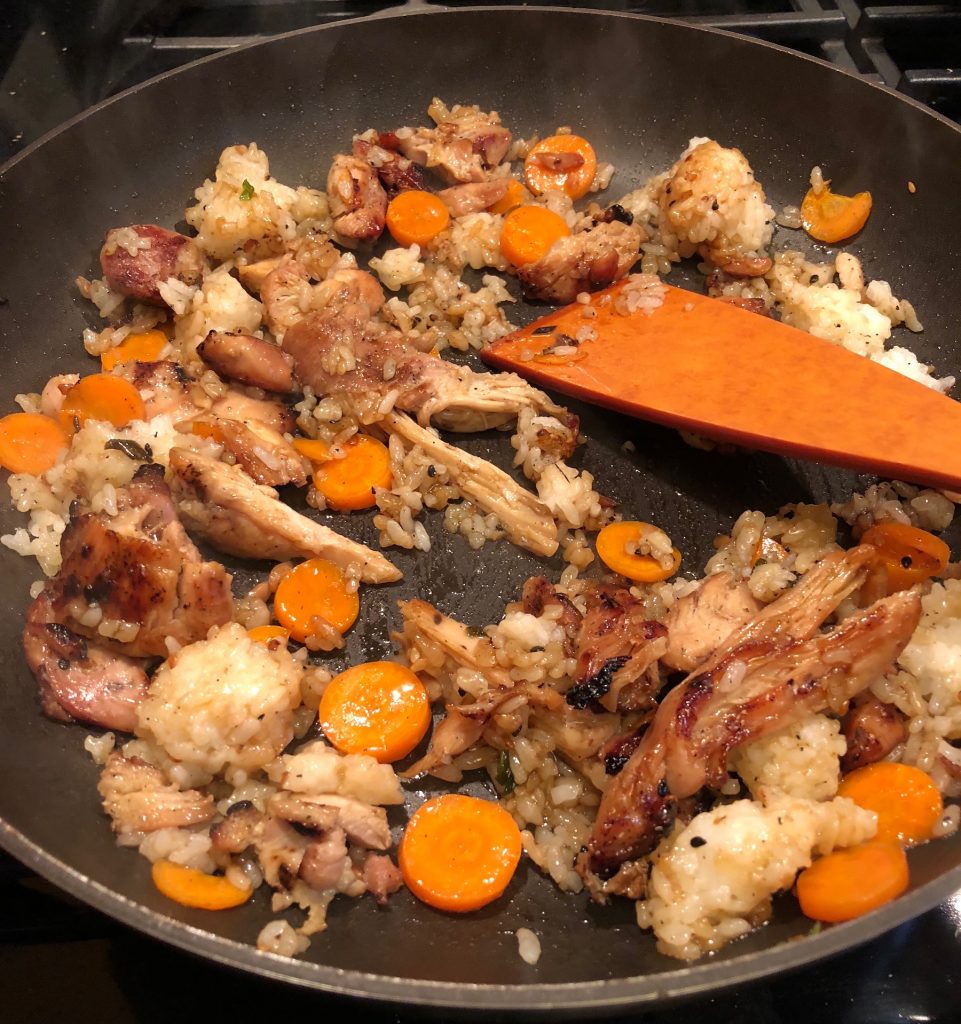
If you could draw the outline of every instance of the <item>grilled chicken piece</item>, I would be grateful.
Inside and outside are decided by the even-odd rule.
[[[346,832],[339,828],[332,828],[325,831],[321,838],[307,846],[300,864],[299,877],[309,886],[318,890],[337,889],[346,871],[350,871],[352,867],[348,852]]]
[[[647,619],[643,606],[627,589],[603,583],[593,584],[587,595],[587,610],[582,622],[578,640],[579,648],[575,684],[566,694],[567,704],[579,709],[596,706],[608,711],[637,711],[653,707],[661,683],[656,663],[668,645],[665,625]]]
[[[607,286],[624,277],[634,265],[639,257],[641,243],[646,240],[646,234],[639,225],[615,221],[599,224],[590,229],[559,239],[540,260],[518,268],[517,274],[528,297],[556,303],[571,303],[579,293]]]
[[[496,515],[512,542],[538,555],[550,556],[558,549],[557,528],[549,509],[533,494],[520,486],[507,474],[490,463],[448,444],[404,414],[391,412],[382,422],[382,426],[411,445],[419,445],[432,462],[445,466],[454,482],[464,495],[487,512]]]
[[[404,190],[424,190],[423,174],[419,166],[399,152],[400,142],[395,133],[379,133],[376,143],[363,139],[354,139],[352,146],[353,156],[365,161],[373,166],[388,196],[392,197]]]
[[[468,214],[485,210],[501,200],[507,194],[509,178],[501,178],[454,186],[440,191],[436,194],[445,204],[452,217],[460,217]]]
[[[756,616],[761,607],[744,581],[736,581],[729,572],[721,572],[710,576],[695,590],[682,597],[672,607],[663,621],[669,633],[667,649],[661,657],[661,663],[673,670],[690,672],[709,657],[734,631]]]
[[[254,420],[243,422],[211,416],[201,416],[192,421],[191,426],[194,432],[201,430],[220,443],[236,458],[236,462],[256,483],[275,487],[291,484],[305,486],[311,464],[280,434]]]
[[[148,681],[143,662],[107,650],[82,638],[57,621],[52,606],[50,593],[44,589],[29,607],[23,637],[26,660],[37,681],[41,705],[47,716],[60,721],[77,720],[109,729],[133,733],[137,723],[137,708],[147,695]]]
[[[358,800],[331,794],[316,795],[299,793],[295,794],[282,791],[269,798],[268,810],[277,816],[313,831],[326,831],[335,827],[343,829],[351,841],[370,849],[385,850],[392,844],[385,808],[364,803]]]
[[[401,152],[415,163],[434,170],[451,184],[486,181],[490,176],[490,171],[504,160],[511,143],[511,133],[502,125],[496,112],[485,113],[475,106],[469,107],[457,105],[449,109],[435,97],[427,111],[435,122],[436,128],[401,129],[396,133]]]
[[[404,886],[403,876],[389,856],[383,854],[369,853],[364,861],[362,869],[362,876],[368,890],[375,898],[379,906],[383,906],[387,904],[389,896],[396,892]]]
[[[100,645],[133,657],[167,656],[169,637],[183,646],[205,638],[210,628],[230,621],[233,612],[231,577],[220,563],[204,561],[179,522],[160,466],[152,464],[139,467],[130,484],[117,492],[118,514],[112,517],[87,513],[73,518],[61,538],[62,566],[56,578],[47,585],[54,616],[72,631],[95,640]]]
[[[327,189],[335,233],[342,238],[361,241],[375,239],[379,237],[384,228],[387,205],[387,197],[375,170],[367,160],[351,155],[339,154],[334,157],[327,179]]]
[[[342,258],[342,253],[325,237],[310,233],[285,242],[286,253],[238,266],[237,271],[242,284],[250,291],[260,294],[267,277],[280,266],[291,260],[301,265],[310,279],[318,281],[324,279],[331,270]]]
[[[214,799],[195,790],[181,790],[169,780],[161,769],[137,757],[125,757],[115,752],[110,754],[103,769],[98,785],[105,812],[111,817],[113,830],[122,835],[133,835],[165,828],[185,827],[209,821],[216,815]]]
[[[515,419],[520,409],[530,406],[566,421],[571,419],[564,409],[514,374],[477,373],[465,366],[459,366],[408,347],[395,332],[378,335],[372,333],[366,318],[351,319],[327,310],[307,315],[286,332],[282,347],[293,356],[297,377],[319,395],[339,393],[362,395],[384,395],[397,390],[396,408],[416,414],[422,426],[432,422],[443,429],[466,432],[490,429]]]
[[[185,523],[221,550],[242,557],[283,561],[290,558],[321,556],[344,568],[356,566],[364,583],[387,583],[401,578],[401,572],[381,554],[338,534],[291,509],[256,484],[240,469],[184,449],[173,448],[169,457],[169,476],[171,488]]]
[[[252,398],[237,391],[229,391],[224,395],[215,401],[210,410],[215,416],[225,419],[238,421],[250,425],[255,423],[260,424],[277,434],[291,434],[296,428],[296,416],[292,408],[277,401]]]
[[[884,703],[870,693],[862,693],[854,700],[850,709],[842,721],[842,731],[847,743],[847,750],[841,760],[841,770],[845,773],[883,759],[907,738],[906,718],[901,711],[892,705]]]
[[[135,387],[143,400],[145,408],[145,419],[150,419],[159,415],[167,415],[175,422],[187,419],[196,414],[199,409],[190,396],[191,381],[180,364],[168,359],[154,362],[135,361],[122,364],[116,372]]]
[[[292,359],[277,346],[261,339],[247,335],[220,331],[211,331],[197,347],[197,352],[204,362],[222,376],[275,393],[286,394],[296,390]]]
[[[224,818],[211,827],[210,834],[213,850],[218,853],[239,854],[255,844],[261,835],[266,821],[265,815],[250,801],[239,801],[228,808]]]
[[[201,280],[205,267],[203,255],[193,239],[155,225],[134,225],[108,231],[100,255],[100,262],[105,279],[112,290],[148,304],[166,306],[158,287],[172,277],[190,286]]]
[[[727,755],[733,748],[790,725],[803,716],[844,704],[889,669],[908,641],[920,618],[920,597],[911,591],[898,593],[849,618],[831,632],[802,639],[772,632],[729,649],[666,696],[631,759],[605,790],[586,854],[578,861],[581,872],[610,878],[624,862],[647,854],[673,825],[678,801],[708,785],[716,787],[726,776]]]
[[[310,273],[304,265],[292,258],[286,258],[266,279],[261,288],[268,326],[278,341],[282,341],[287,331],[310,313],[326,310],[330,315],[354,323],[366,323],[378,312],[385,302],[385,295],[375,277],[365,271],[342,267],[332,272],[317,283],[312,283]]]

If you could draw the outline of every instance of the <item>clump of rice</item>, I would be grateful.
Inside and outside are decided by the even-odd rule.
[[[160,667],[153,678],[148,696],[138,710],[138,735],[162,747],[171,757],[215,774],[229,767],[252,771],[272,761],[293,738],[293,712],[300,702],[300,667],[284,648],[273,651],[251,639],[239,624],[232,623],[212,630],[208,639],[183,647]]]
[[[813,714],[793,725],[767,736],[736,748],[729,759],[730,766],[746,784],[753,797],[760,799],[779,793],[793,798],[820,801],[829,799],[836,795],[840,776],[840,760],[846,750],[846,742],[840,731],[840,722],[823,714]]]
[[[617,313],[626,316],[639,312],[649,316],[663,304],[667,288],[655,274],[642,273],[630,275],[614,301],[614,308]]]
[[[175,317],[175,339],[180,351],[180,361],[186,364],[199,362],[194,350],[210,331],[219,331],[256,334],[260,331],[264,314],[264,306],[246,291],[237,279],[230,274],[228,266],[222,265],[204,277],[202,284],[185,307],[183,314]]]
[[[597,530],[612,518],[612,513],[593,486],[593,476],[587,470],[577,470],[560,460],[544,468],[536,482],[538,497],[548,508],[560,526],[572,529],[584,528]]]
[[[765,804],[749,800],[739,800],[700,814],[661,845],[654,856],[646,899],[637,904],[638,925],[654,930],[660,952],[689,961],[716,950],[768,920],[772,894],[790,887],[798,871],[810,865],[814,857],[869,840],[876,833],[876,815],[841,797],[825,803],[782,797]]]
[[[293,957],[307,950],[311,943],[307,936],[295,930],[289,922],[283,919],[277,919],[267,923],[261,930],[257,937],[256,944],[258,950],[286,957]]]
[[[848,501],[831,505],[832,512],[851,526],[855,538],[859,539],[865,531],[878,522],[891,521],[920,527],[925,530],[939,532],[946,530],[953,520],[955,508],[954,503],[940,491],[920,488],[900,481],[893,481],[871,485],[862,493],[855,492]]]
[[[331,224],[326,193],[302,187],[291,188],[270,177],[268,156],[253,143],[252,144],[227,147],[220,156],[213,180],[207,179],[195,192],[196,204],[185,211],[185,221],[197,231],[197,244],[209,255],[217,259],[228,259],[237,251],[244,248],[250,256],[250,243],[260,243],[264,248],[263,257],[282,251],[284,242],[293,239],[299,229],[317,228],[329,232]]]

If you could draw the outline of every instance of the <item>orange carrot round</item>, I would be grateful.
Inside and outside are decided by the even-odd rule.
[[[351,754],[367,754],[384,763],[400,760],[414,749],[426,733],[431,721],[430,701],[424,685],[410,669],[393,662],[379,661],[357,665],[334,677],[324,691],[319,708],[319,721],[326,737],[341,752]]]
[[[410,190],[399,194],[389,203],[386,214],[386,224],[391,235],[401,245],[406,247],[416,244],[422,246],[427,244],[448,226],[450,219],[448,208],[440,199],[428,191]]]
[[[131,422],[145,417],[145,406],[140,394],[134,386],[122,378],[103,373],[83,377],[65,394],[63,404],[59,414],[61,424],[69,431],[74,430],[78,423],[81,427],[87,420],[106,421],[120,428]]]
[[[832,193],[828,181],[820,192],[810,189],[803,200],[801,208],[801,218],[804,229],[814,239],[828,243],[835,243],[851,237],[863,228],[870,214],[872,206],[872,197],[870,192],[862,192],[850,197]]]
[[[133,361],[152,362],[157,360],[168,342],[167,336],[161,330],[148,330],[150,331],[129,334],[115,347],[101,353],[101,364],[103,372],[108,372],[118,365]]]
[[[249,629],[248,634],[251,639],[265,645],[271,650],[275,650],[282,646],[286,647],[290,634],[288,630],[282,626],[274,624],[269,624]]]
[[[817,860],[799,875],[797,882],[797,894],[802,911],[806,916],[815,920],[833,923],[850,920],[869,912],[894,899],[905,891],[909,882],[909,872],[906,854],[898,844],[874,840],[849,849],[836,851]]]
[[[515,266],[523,266],[537,261],[547,253],[556,241],[571,234],[563,217],[543,207],[530,205],[518,207],[506,216],[502,228],[500,246],[506,259]]]
[[[902,843],[909,846],[931,839],[934,827],[943,814],[943,802],[941,794],[932,778],[919,768],[905,764],[882,761],[851,771],[842,781],[837,795],[849,798],[860,807],[876,812],[878,819],[876,839]]]
[[[349,591],[342,570],[332,563],[322,558],[312,558],[298,565],[282,578],[274,595],[274,614],[278,621],[296,641],[303,643],[313,633],[312,620],[318,615],[343,634],[353,625],[359,612],[359,599],[356,591]]]
[[[243,889],[236,886],[223,877],[211,875],[164,860],[158,860],[152,865],[151,874],[155,886],[163,895],[185,906],[209,910],[222,910],[238,906],[246,902],[252,894],[252,888]]]
[[[676,548],[672,549],[673,565],[666,569],[652,556],[627,553],[627,545],[638,543],[644,536],[656,528],[647,523],[632,521],[622,521],[609,524],[599,532],[596,541],[597,554],[608,568],[634,581],[648,583],[664,580],[675,574],[681,562],[681,554]]]
[[[596,174],[597,162],[593,147],[582,137],[571,134],[560,134],[543,139],[532,148],[525,160],[525,177],[528,185],[533,192],[541,194],[549,190],[563,191],[572,199],[579,199],[588,192]]]
[[[13,473],[42,474],[55,464],[60,453],[68,447],[68,436],[56,421],[42,414],[21,412],[7,415],[0,420],[0,466]]]
[[[382,443],[367,435],[356,434],[344,444],[345,456],[340,459],[331,459],[319,465],[313,476],[313,485],[324,497],[328,506],[337,511],[351,511],[372,507],[376,501],[374,488],[390,488],[392,479],[389,451]]]
[[[861,538],[861,543],[875,547],[878,553],[878,561],[887,573],[888,592],[906,589],[931,577],[941,575],[950,559],[950,549],[944,541],[927,531],[902,523],[887,521],[876,524],[868,529]]]
[[[330,458],[329,447],[324,441],[318,439],[304,438],[294,438],[291,443],[297,452],[304,456],[310,461],[315,464],[319,464],[326,461]]]
[[[430,800],[421,806],[409,821],[398,850],[398,862],[407,887],[422,901],[438,909],[453,912],[468,912],[486,905],[503,893],[515,871],[521,854],[521,840],[519,830],[510,814],[494,803],[458,794],[448,794]]]
[[[523,185],[515,179],[512,178],[508,181],[506,194],[488,209],[490,213],[497,214],[506,214],[516,207],[522,204],[527,196],[527,193]]]

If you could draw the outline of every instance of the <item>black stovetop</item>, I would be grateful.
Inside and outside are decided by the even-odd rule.
[[[143,1022],[226,1018],[235,1012],[282,1014],[287,1019],[348,1014],[363,1024],[399,1024],[410,1016],[286,987],[211,964],[137,934],[78,903],[0,852],[0,1022]],[[0,163],[61,122],[115,92],[195,58],[265,35],[372,13],[394,4],[383,0],[0,0]],[[702,1024],[892,1024],[909,1021],[945,1024],[961,1020],[961,894],[938,908],[855,951],[807,969],[669,1010],[619,1018],[623,1022],[662,1024],[696,1020]],[[961,121],[961,7],[956,3],[915,5],[836,0],[580,0],[583,6],[684,18],[759,36],[823,58],[898,89]]]

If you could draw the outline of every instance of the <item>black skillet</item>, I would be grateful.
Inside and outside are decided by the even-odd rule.
[[[174,225],[225,145],[258,141],[280,181],[323,186],[330,157],[361,129],[423,122],[431,96],[496,108],[518,136],[575,125],[617,169],[611,199],[668,165],[692,135],[709,135],[745,151],[775,206],[800,201],[811,165],[819,162],[841,191],[872,190],[875,212],[852,248],[864,256],[866,269],[914,301],[927,330],[906,342],[943,374],[955,370],[958,354],[956,303],[961,250],[961,131],[918,105],[809,58],[726,34],[646,18],[568,10],[497,8],[410,14],[303,31],[199,62],[107,101],[24,152],[0,172],[0,335],[0,373],[6,410],[17,392],[37,390],[53,372],[95,368],[80,350],[80,331],[93,319],[71,285],[75,274],[95,272],[98,243],[108,227],[140,221]],[[931,907],[961,886],[961,836],[913,852],[911,892],[873,915],[814,935],[789,898],[779,902],[771,925],[691,967],[659,956],[626,903],[604,908],[561,895],[533,870],[523,866],[503,900],[469,917],[443,916],[402,894],[383,912],[370,901],[335,901],[327,930],[298,961],[258,954],[252,941],[271,913],[262,894],[244,908],[220,914],[187,911],[167,902],[151,886],[145,860],[115,846],[96,799],[96,768],[81,747],[85,731],[43,719],[18,641],[35,564],[8,553],[3,559],[5,613],[0,621],[0,844],[61,887],[136,928],[214,960],[293,983],[399,1003],[490,1011],[578,1015],[661,1003],[789,969],[856,945]],[[839,499],[860,482],[851,475],[754,453],[726,457],[690,449],[669,431],[580,408],[590,443],[578,457],[630,516],[662,523],[685,555],[683,572],[698,573],[711,552],[711,539],[747,507],[772,511],[785,501]],[[435,546],[428,556],[395,555],[407,577],[401,585],[368,590],[347,650],[351,660],[384,656],[397,598],[420,595],[476,625],[494,621],[528,575],[545,566],[503,542],[474,552],[426,519]],[[525,925],[540,935],[544,954],[535,969],[520,961],[513,932]],[[470,439],[465,445],[507,466],[511,453],[504,434]],[[372,541],[370,518],[359,514],[345,527],[353,536]],[[5,533],[23,520],[5,507],[0,522]],[[780,232],[777,244],[798,246],[797,233]],[[521,321],[535,314],[521,305],[513,311]],[[636,443],[636,454],[621,452],[626,438]]]

